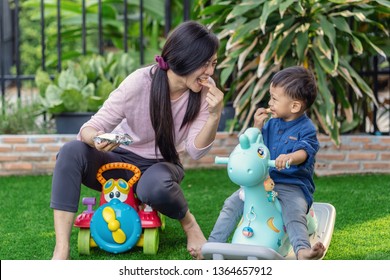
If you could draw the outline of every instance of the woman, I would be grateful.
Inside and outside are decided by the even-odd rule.
[[[128,76],[117,89],[113,91],[100,110],[87,122],[81,127],[77,140],[65,144],[58,154],[53,176],[51,206],[54,210],[54,225],[56,236],[56,243],[52,259],[68,259],[70,255],[70,237],[74,216],[78,209],[81,184],[101,192],[101,187],[96,179],[96,175],[100,166],[110,162],[127,162],[135,165],[142,171],[142,176],[134,188],[139,199],[161,213],[180,222],[187,237],[187,249],[192,256],[196,258],[201,246],[206,240],[199,226],[190,211],[179,184],[185,175],[178,154],[185,149],[192,158],[198,159],[205,155],[210,149],[215,137],[223,106],[223,94],[215,85],[211,77],[216,66],[219,43],[217,37],[201,24],[189,20],[177,27],[168,37],[160,56],[156,56],[157,64],[139,69]],[[120,133],[128,133],[135,141],[129,146],[113,144],[104,141],[100,143],[94,142],[95,137],[107,132]]]

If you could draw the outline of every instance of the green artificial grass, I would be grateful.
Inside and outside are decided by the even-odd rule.
[[[390,260],[390,174],[384,175],[360,175],[338,176],[315,178],[317,189],[314,201],[331,203],[336,209],[336,222],[333,236],[325,260]],[[53,226],[52,211],[49,206],[51,187],[51,176],[14,176],[10,177],[0,177],[1,218],[0,225],[0,260],[46,260],[51,258],[55,242],[55,236]],[[183,190],[193,213],[207,238],[217,218],[224,200],[238,188],[229,179],[224,168],[222,169],[207,169],[188,170],[182,185]],[[167,217],[165,230],[160,233],[159,252],[155,255],[144,255],[141,248],[135,247],[126,253],[118,254],[112,254],[97,248],[91,249],[91,256],[79,255],[77,249],[77,241],[78,229],[73,227],[71,241],[71,258],[82,260],[107,260],[114,259],[125,260],[130,259],[141,260],[187,260],[191,259],[186,249],[186,238],[178,222]],[[91,196],[98,198],[99,193],[82,187],[82,197]],[[80,205],[79,212],[85,210],[85,206]]]

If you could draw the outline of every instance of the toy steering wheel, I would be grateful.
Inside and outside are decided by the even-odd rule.
[[[114,163],[110,163],[106,164],[99,168],[96,178],[100,183],[103,187],[106,183],[108,181],[104,178],[102,174],[106,171],[116,169],[123,169],[128,170],[133,172],[135,174],[128,180],[127,184],[128,182],[129,187],[131,187],[140,179],[141,173],[140,169],[134,165],[128,163],[118,162],[112,162]]]

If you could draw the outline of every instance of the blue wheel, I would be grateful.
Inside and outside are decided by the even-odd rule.
[[[92,237],[98,246],[105,251],[117,254],[130,250],[138,241],[142,233],[141,221],[138,214],[132,207],[127,204],[123,203],[117,199],[113,199],[109,202],[99,207],[94,214],[91,220],[90,228]]]

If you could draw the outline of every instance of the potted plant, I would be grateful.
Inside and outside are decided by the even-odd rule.
[[[82,124],[89,120],[94,113],[100,108],[108,96],[119,84],[134,68],[134,61],[130,55],[121,53],[109,53],[106,57],[100,56],[85,57],[79,62],[68,61],[67,66],[59,73],[55,74],[53,79],[47,72],[40,70],[37,71],[35,80],[39,89],[41,105],[44,111],[50,114],[55,120],[57,133],[62,134],[74,134],[78,132]]]

